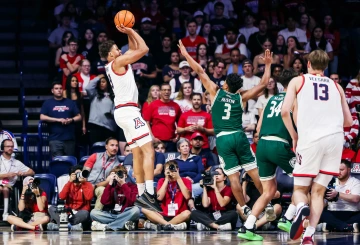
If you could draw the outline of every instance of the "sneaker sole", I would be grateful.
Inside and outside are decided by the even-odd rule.
[[[277,227],[281,230],[286,232],[289,233],[290,232],[291,224],[290,226],[286,224],[282,223],[278,223]]]
[[[134,204],[134,206],[137,206],[139,208],[143,208],[147,209],[151,211],[157,212],[156,210],[149,206],[143,203],[138,200],[136,200]]]
[[[290,239],[295,240],[296,240],[301,237],[302,234],[304,229],[303,224],[304,219],[306,219],[307,215],[308,217],[310,213],[310,208],[306,206],[304,206],[299,213],[295,218],[290,229]],[[303,218],[301,217],[305,216],[305,218]]]
[[[152,205],[148,203],[140,197],[141,198],[139,198],[136,200],[144,205],[143,207],[154,211],[160,213],[164,212],[162,211],[164,210],[158,209]]]
[[[270,209],[266,209],[265,212],[266,220],[270,222],[274,221],[276,218],[276,216],[274,208],[268,208]]]

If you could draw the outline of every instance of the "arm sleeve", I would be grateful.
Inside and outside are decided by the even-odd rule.
[[[217,46],[215,52],[215,54],[222,54],[223,44],[221,44]]]
[[[130,204],[133,204],[135,201],[137,197],[138,192],[137,189],[136,185],[129,186],[128,184],[125,184],[121,186],[121,187],[126,198]]]
[[[301,43],[306,43],[307,41],[306,32],[302,30],[300,30],[299,36],[298,40],[299,39],[298,41]]]
[[[96,90],[97,85],[100,79],[97,77],[96,77],[92,79],[86,87],[85,89],[87,94],[89,97],[90,101],[92,101],[95,97],[97,93]]]
[[[165,155],[163,153],[159,153],[158,155],[157,153],[156,164],[160,164],[164,165],[165,163]]]
[[[59,198],[63,200],[66,200],[70,191],[70,187],[72,183],[71,182],[67,182],[60,193],[59,194]]]
[[[201,160],[201,157],[198,156],[193,159],[197,161],[196,162],[198,168],[198,172],[196,176],[195,176],[193,180],[195,182],[193,183],[198,183],[201,179],[202,178],[201,174],[203,173],[204,169],[204,167]]]
[[[112,186],[108,185],[105,188],[101,198],[101,203],[104,205],[112,205],[113,203],[113,201],[112,194],[114,190],[113,190]]]
[[[196,78],[194,80],[194,85],[195,89],[194,87],[194,92],[201,93],[201,94],[203,93],[202,86],[201,82]]]
[[[147,110],[144,110],[143,113],[143,119],[146,121],[151,122],[152,117],[153,103],[151,103],[147,108]]]
[[[349,134],[345,136],[345,141],[348,142],[349,142],[356,138],[358,134],[359,130],[359,122],[357,118],[358,117],[353,117],[353,123],[351,127],[350,132]]]
[[[175,85],[176,87],[175,83],[175,79],[174,78],[170,80],[169,84],[171,87],[171,92],[170,99],[174,99],[177,95],[177,93],[175,91]]]
[[[247,50],[247,48],[245,44],[241,43],[239,47],[240,53],[241,54],[245,56],[247,59],[249,56]]]
[[[86,167],[92,169],[96,161],[96,155],[97,157],[96,153],[95,153],[91,155],[87,160],[84,165],[84,167]]]
[[[85,200],[90,201],[93,199],[94,195],[94,189],[91,183],[89,182],[85,182],[85,184],[82,184],[81,188],[82,188]]]
[[[178,125],[177,126],[181,128],[184,128],[186,125],[186,119],[184,115],[185,114],[182,114],[179,119],[178,121]]]
[[[18,165],[17,168],[18,166],[18,171],[20,172],[24,172],[23,173],[28,171],[30,168],[25,165],[21,162],[17,160],[16,160]]]
[[[160,189],[163,184],[165,179],[163,178],[162,178],[158,181],[157,186],[157,191]]]
[[[43,103],[43,104],[41,108],[40,114],[48,115],[49,108],[47,100]]]
[[[214,128],[211,116],[210,114],[207,114],[206,125],[205,123],[205,128],[209,129],[213,129]]]
[[[332,52],[333,52],[333,49],[330,43],[328,41],[326,44],[326,51],[327,53]]]

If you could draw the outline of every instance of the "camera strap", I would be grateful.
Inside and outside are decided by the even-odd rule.
[[[115,162],[116,155],[111,161],[110,157],[107,159],[110,159],[106,165],[106,156],[105,158],[106,152],[103,156],[103,160],[102,165],[103,170],[106,171],[106,170],[109,166]]]
[[[171,194],[171,199],[173,204],[174,202],[174,201],[177,189],[177,182],[173,190],[172,186],[172,182],[169,181],[168,183],[170,192]]]

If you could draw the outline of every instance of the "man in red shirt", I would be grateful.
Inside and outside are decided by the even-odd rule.
[[[84,59],[84,55],[83,57],[82,55],[77,53],[78,47],[78,42],[76,39],[72,38],[68,40],[69,49],[69,53],[67,54],[63,54],[60,58],[60,68],[61,68],[63,72],[62,85],[63,88],[66,88],[66,78],[71,74],[73,74],[77,72],[79,67],[80,61]]]
[[[196,50],[198,45],[202,43],[206,44],[207,43],[205,39],[201,36],[197,35],[196,30],[197,32],[197,24],[195,20],[190,20],[187,24],[187,29],[189,33],[189,36],[186,37],[181,39],[182,42],[189,54],[195,59],[196,59]],[[181,58],[184,59],[184,58],[180,53]]]
[[[204,142],[203,149],[209,149],[209,143],[207,135],[214,135],[214,130],[210,114],[206,112],[201,110],[202,100],[202,95],[199,93],[193,93],[190,98],[191,98],[193,108],[189,111],[182,114],[179,120],[177,129],[177,133],[182,137],[184,137],[190,141],[191,139],[191,135],[195,132],[199,132],[204,135]]]
[[[170,100],[171,88],[168,83],[161,84],[160,93],[160,99],[152,102],[149,107],[148,110],[144,111],[143,116],[152,132],[152,136],[155,142],[162,141],[166,146],[166,152],[172,152],[176,151],[176,142],[178,139],[175,134],[176,128],[175,124],[179,119],[181,114],[181,110],[178,104]]]
[[[159,226],[155,224],[160,224],[164,230],[186,230],[187,226],[186,222],[190,219],[190,212],[187,205],[188,201],[191,197],[192,189],[192,184],[189,179],[180,177],[179,172],[179,168],[177,162],[173,160],[166,162],[164,168],[165,178],[160,179],[157,185],[157,191],[158,199],[161,203],[161,207],[163,211],[160,216],[158,213],[143,208],[142,211],[148,219],[144,224],[145,229],[158,230]]]

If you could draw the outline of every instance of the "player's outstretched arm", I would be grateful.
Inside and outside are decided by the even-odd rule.
[[[266,87],[269,81],[271,74],[272,55],[273,55],[271,51],[267,49],[264,54],[264,57],[260,57],[263,59],[265,66],[265,70],[262,78],[259,84],[247,91],[242,94],[242,98],[243,102],[247,101],[250,99],[256,98]]]
[[[200,64],[197,63],[188,53],[185,47],[182,43],[180,39],[179,42],[178,46],[180,50],[182,55],[185,57],[188,62],[190,66],[198,75],[202,83],[207,91],[209,92],[211,97],[214,97],[218,89],[219,89],[217,85],[212,81],[211,81],[209,77],[203,69]]]
[[[341,100],[342,108],[344,119],[344,127],[351,127],[353,123],[353,121],[349,107],[346,100],[345,94],[342,88],[339,84],[336,84],[337,87],[339,91],[341,96]]]

